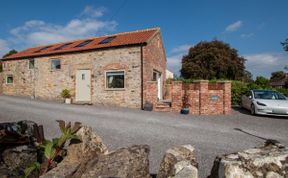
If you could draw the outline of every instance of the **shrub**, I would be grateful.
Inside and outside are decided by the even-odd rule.
[[[286,88],[278,88],[275,90],[281,93],[287,97],[288,97],[288,89]]]
[[[61,96],[61,97],[66,98],[70,98],[71,96],[70,91],[68,89],[64,89],[63,91],[62,89]]]
[[[241,103],[241,95],[246,94],[249,92],[249,87],[248,89],[247,83],[240,81],[232,81],[231,88],[231,101],[232,105],[240,105]]]

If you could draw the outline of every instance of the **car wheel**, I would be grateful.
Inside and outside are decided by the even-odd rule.
[[[250,110],[252,115],[253,115],[257,114],[255,112],[255,107],[253,103],[251,106],[251,109]]]

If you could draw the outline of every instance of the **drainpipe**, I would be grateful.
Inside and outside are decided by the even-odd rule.
[[[140,71],[141,75],[141,107],[142,111],[144,108],[143,104],[144,96],[144,92],[143,77],[143,47],[141,44],[140,51],[141,55],[140,53],[141,57],[140,56],[141,63],[141,73]]]

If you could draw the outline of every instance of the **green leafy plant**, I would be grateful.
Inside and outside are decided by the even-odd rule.
[[[66,98],[71,98],[70,90],[66,89],[64,89],[63,91],[62,89],[61,96],[61,97]]]
[[[23,174],[22,178],[28,178],[30,174],[34,171],[35,171],[39,172],[40,170],[41,165],[40,164],[39,162],[35,162],[33,163],[28,167],[24,170],[24,176]]]
[[[47,167],[46,170],[48,171],[51,167],[52,163],[55,162],[55,158],[58,156],[61,156],[62,151],[65,144],[68,140],[75,139],[79,139],[76,133],[81,127],[81,123],[79,122],[75,122],[73,127],[71,126],[71,122],[70,122],[66,125],[65,126],[65,121],[61,120],[57,120],[58,123],[62,134],[61,135],[59,138],[56,138],[51,141],[50,140],[46,140],[44,144],[44,154],[48,161]]]
[[[43,144],[39,146],[43,149],[46,160],[42,165],[45,165],[44,169],[42,173],[45,173],[54,167],[52,166],[58,163],[57,158],[61,157],[62,159],[65,154],[65,152],[64,147],[67,141],[74,140],[74,139],[79,140],[78,136],[76,134],[78,130],[82,127],[80,122],[75,122],[73,128],[70,121],[66,126],[65,121],[61,120],[57,120],[59,127],[61,131],[61,135],[59,138],[55,138],[51,140],[45,140]],[[35,163],[25,169],[24,174],[24,178],[28,177],[34,170],[40,170],[40,166],[41,167],[39,162],[35,162]]]

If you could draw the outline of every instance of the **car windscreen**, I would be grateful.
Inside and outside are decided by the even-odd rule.
[[[255,90],[254,92],[253,90],[254,96],[254,98],[257,99],[264,99],[279,100],[286,100],[286,97],[280,93],[275,91],[269,91],[259,90]]]

